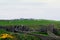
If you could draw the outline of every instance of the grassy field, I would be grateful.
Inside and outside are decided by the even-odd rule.
[[[39,27],[39,25],[43,25],[54,24],[56,26],[54,27],[60,28],[60,21],[50,20],[33,20],[26,19],[22,20],[0,20],[0,27],[2,25],[3,26],[16,25],[22,25],[20,24],[25,25],[36,28],[37,27]]]
[[[55,28],[59,28],[60,30],[60,21],[50,20],[36,20],[32,19],[34,20],[29,19],[26,19],[22,20],[0,20],[0,26],[7,26],[14,25],[12,26],[17,25],[25,25],[31,28],[39,28],[40,26],[38,25],[45,25],[54,24],[55,26]],[[18,38],[17,40],[40,40],[40,39],[34,36],[23,34],[20,33],[20,35],[14,34],[12,34]],[[8,33],[12,33],[13,32],[8,32],[4,30],[0,30],[0,34]],[[45,33],[44,35],[46,35]],[[36,34],[37,34],[37,33],[36,32]]]

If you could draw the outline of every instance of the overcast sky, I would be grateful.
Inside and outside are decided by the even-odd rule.
[[[41,19],[45,19],[56,20],[60,20],[60,0],[0,0],[0,19],[15,19],[24,18],[28,18]]]

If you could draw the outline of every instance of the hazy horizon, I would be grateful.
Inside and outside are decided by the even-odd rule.
[[[38,19],[42,19],[55,20],[60,20],[60,0],[0,0],[0,20],[5,19],[3,20],[8,19],[6,20],[12,19],[16,19],[25,18],[30,19],[28,18]]]

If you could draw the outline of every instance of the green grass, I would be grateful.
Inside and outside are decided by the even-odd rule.
[[[15,37],[16,37],[17,40],[40,40],[40,38],[38,38],[38,37],[27,34],[22,33],[16,34],[12,32],[10,32],[3,30],[0,29],[0,35],[3,34],[11,34]],[[2,40],[1,38],[0,40]]]
[[[54,24],[56,28],[60,28],[60,21],[50,20],[30,20],[26,19],[28,20],[0,20],[0,27],[2,25],[3,26],[16,25],[22,25],[20,24],[26,25],[33,28],[38,28],[40,26],[38,25],[43,25]]]
[[[31,28],[35,28],[36,29],[40,27],[39,25],[43,25],[54,24],[56,28],[59,28],[60,30],[60,21],[50,20],[0,20],[0,26],[7,26],[14,25],[12,26],[17,25],[21,25],[22,24],[27,26]],[[20,35],[14,34],[12,35],[15,35],[18,39],[25,40],[25,39],[28,40],[40,40],[40,39],[34,36],[24,34],[20,33]],[[8,32],[4,30],[0,30],[0,34],[7,33],[11,33],[13,32]],[[36,32],[38,33],[33,33],[36,34],[40,34],[42,33]],[[47,34],[41,34],[43,35],[48,36]],[[60,35],[60,32],[59,33]]]

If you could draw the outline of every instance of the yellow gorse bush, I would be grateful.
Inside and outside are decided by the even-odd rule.
[[[8,34],[2,34],[1,33],[0,38],[14,38],[12,35]]]

